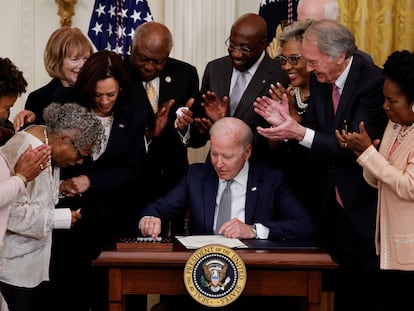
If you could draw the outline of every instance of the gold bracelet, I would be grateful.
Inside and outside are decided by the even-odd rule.
[[[25,187],[27,186],[27,178],[23,175],[19,173],[15,173],[15,176],[19,177],[24,183]]]

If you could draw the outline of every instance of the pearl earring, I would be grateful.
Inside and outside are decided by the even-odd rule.
[[[413,106],[412,104],[411,109],[414,114],[414,105]]]

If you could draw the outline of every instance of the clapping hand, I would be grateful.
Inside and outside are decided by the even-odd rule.
[[[193,123],[194,121],[193,117],[193,113],[190,109],[194,103],[194,98],[190,98],[187,102],[185,106],[183,107],[178,108],[176,112],[176,119],[174,124],[176,129],[183,132],[187,131],[189,125]]]
[[[272,126],[269,128],[257,127],[258,133],[271,141],[279,141],[289,139],[303,140],[306,130],[306,129],[290,116],[289,111],[288,99],[286,93],[283,93],[281,101],[274,100],[266,97],[257,98],[257,99],[254,103],[254,110],[268,122]]]
[[[379,146],[380,140],[378,139],[372,141],[365,129],[364,122],[360,121],[359,128],[360,132],[354,132],[350,133],[345,130],[336,130],[335,133],[336,137],[341,148],[348,149],[353,151],[357,157],[368,148],[371,144],[375,147]]]
[[[265,119],[267,122],[273,126],[277,126],[283,123],[286,119],[286,115],[289,115],[289,109],[287,95],[283,93],[282,100],[275,100],[265,96],[259,97],[256,100],[253,104],[255,112]]]
[[[175,102],[175,100],[174,99],[170,99],[164,103],[158,111],[155,116],[154,124],[153,133],[152,132],[153,137],[158,137],[167,124],[169,112],[171,107]]]
[[[203,101],[202,106],[204,107],[206,114],[211,121],[214,122],[226,116],[226,114],[228,107],[228,97],[224,96],[222,101],[218,98],[215,92],[207,91],[207,93],[202,95]]]
[[[283,85],[278,82],[275,87],[274,83],[273,85],[272,83],[270,87],[269,94],[272,99],[281,101],[282,99],[283,94],[287,95],[289,107],[290,115],[296,119],[297,120],[301,120],[301,118],[298,113],[296,108],[295,101],[295,100],[292,94],[293,94],[293,89],[290,85],[286,90]]]

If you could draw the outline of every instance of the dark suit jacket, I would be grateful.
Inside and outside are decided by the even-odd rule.
[[[356,162],[355,154],[351,151],[340,148],[334,133],[335,129],[344,129],[346,123],[349,132],[359,132],[359,121],[364,121],[368,133],[372,139],[381,138],[387,122],[387,117],[382,107],[384,100],[382,91],[384,78],[380,69],[373,64],[355,55],[340,100],[337,112],[334,117],[331,95],[332,85],[324,83],[319,83],[313,74],[310,79],[310,87],[311,93],[308,110],[302,121],[303,125],[316,131],[310,154],[316,162],[308,165],[314,165],[318,171],[319,176],[310,176],[310,182],[317,182],[320,186],[320,190],[323,195],[322,207],[325,211],[329,210],[330,200],[329,196],[333,193],[333,186],[337,186],[343,202],[345,210],[355,228],[356,232],[362,236],[371,239],[374,235],[377,195],[377,191],[366,183],[363,177],[362,169]]]
[[[176,184],[186,171],[188,166],[187,147],[182,142],[174,126],[177,109],[186,105],[188,99],[195,98],[197,104],[193,105],[193,110],[196,115],[200,112],[201,96],[199,90],[199,78],[195,67],[187,63],[172,58],[168,58],[167,64],[164,71],[160,76],[159,95],[159,106],[171,99],[176,100],[170,110],[167,124],[159,137],[153,138],[144,162],[144,175],[138,182],[137,188],[142,192],[139,202],[144,206],[155,199],[164,194]],[[125,62],[130,77],[131,87],[131,106],[134,107],[135,113],[146,116],[147,121],[147,127],[151,128],[153,124],[154,114],[141,79],[131,66],[129,57]],[[205,144],[206,139],[199,144],[196,140],[200,137],[197,135],[198,131],[197,127],[192,127],[191,138],[189,146],[198,147]]]
[[[254,134],[252,158],[260,160],[268,163],[274,165],[275,161],[270,152],[267,139],[257,133],[256,126],[268,127],[269,125],[263,118],[254,112],[253,103],[257,97],[264,96],[269,96],[270,84],[275,84],[279,81],[282,85],[287,86],[289,82],[286,73],[282,70],[279,61],[271,59],[266,53],[264,58],[258,67],[256,72],[246,89],[234,114],[234,116],[246,122],[251,128]],[[232,60],[230,56],[226,56],[212,61],[208,63],[205,69],[202,81],[201,91],[202,95],[209,91],[215,92],[220,100],[225,96],[229,96],[230,90],[231,79],[233,68]]]
[[[59,88],[64,86],[59,79],[53,78],[50,82],[42,87],[31,92],[28,96],[25,105],[25,109],[34,112],[36,115],[36,120],[32,123],[40,124],[44,124],[43,114],[43,110],[52,102],[52,98],[55,92]]]
[[[272,169],[257,162],[250,161],[247,189],[246,193],[245,218],[244,222],[248,224],[260,223],[270,229],[269,239],[305,239],[312,238],[315,231],[313,220],[307,211],[291,193],[284,178],[282,171]],[[182,213],[188,207],[190,216],[190,233],[195,234],[213,234],[214,213],[219,181],[211,162],[191,164],[187,173],[169,193],[146,207],[141,213],[141,217],[147,215],[159,217],[164,221],[174,219]]]
[[[82,219],[74,225],[71,231],[82,231],[82,240],[86,240],[89,250],[99,252],[109,236],[133,231],[137,224],[131,219],[137,215],[130,208],[130,202],[136,198],[135,180],[141,178],[144,153],[144,142],[143,138],[146,124],[142,115],[134,113],[125,102],[118,102],[114,108],[113,122],[105,151],[95,160],[88,158],[79,166],[65,168],[61,170],[63,179],[83,174],[88,176],[92,186],[80,197],[61,199],[60,205],[68,205],[73,209],[82,208]],[[56,90],[54,97],[61,102],[77,101],[73,87],[61,87]]]

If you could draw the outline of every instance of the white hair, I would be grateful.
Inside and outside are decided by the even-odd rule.
[[[317,20],[322,19],[330,19],[337,20],[339,13],[339,5],[337,0],[299,0],[297,7],[298,16],[300,11],[301,15],[302,13],[301,19],[313,19]]]

